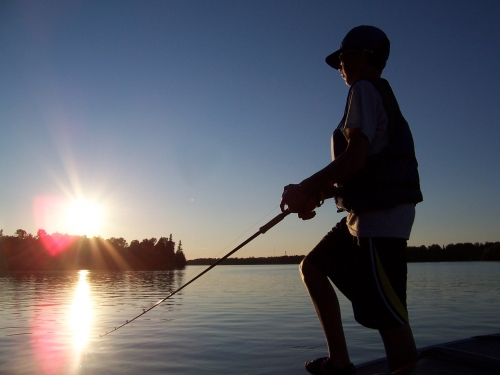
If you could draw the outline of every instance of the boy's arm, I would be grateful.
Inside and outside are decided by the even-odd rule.
[[[310,194],[316,194],[338,182],[343,182],[348,180],[365,166],[369,150],[370,144],[367,138],[359,128],[349,128],[344,131],[348,144],[346,150],[337,158],[324,168],[301,182],[300,185]]]
[[[331,198],[333,195],[331,187],[334,183],[346,181],[351,177],[364,168],[368,154],[370,145],[368,138],[363,134],[359,128],[349,128],[344,131],[348,144],[346,150],[337,158],[324,168],[303,181],[293,189],[285,189],[282,198],[281,208],[283,211],[286,204],[293,212],[303,213],[307,214],[313,211],[321,200]]]

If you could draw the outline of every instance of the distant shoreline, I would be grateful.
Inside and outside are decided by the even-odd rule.
[[[293,256],[269,257],[262,257],[254,258],[256,257],[242,258],[230,258],[226,259],[219,264],[222,265],[261,265],[294,264],[300,264],[305,255],[295,255]],[[216,258],[196,258],[198,259],[188,260],[186,265],[210,265],[214,263],[219,260]]]
[[[129,246],[123,238],[113,238],[106,240],[100,237],[88,238],[84,236],[73,236],[58,234],[48,235],[40,230],[36,237],[18,229],[15,236],[3,236],[0,229],[0,271],[41,271],[78,270],[82,269],[119,271],[124,270],[144,271],[181,269],[188,265],[210,266],[222,258],[198,258],[187,261],[180,240],[176,250],[172,236],[168,237],[145,239],[141,242],[134,240]],[[488,242],[486,243],[460,243],[447,245],[409,246],[406,251],[408,263],[434,262],[500,261],[500,242]],[[224,260],[221,265],[261,265],[300,264],[305,255],[286,255],[282,256],[238,258],[232,257]]]
[[[226,265],[289,265],[299,265],[301,261],[283,262],[273,262],[249,260],[251,258],[238,258],[236,259],[232,259],[226,260],[218,264],[223,266]],[[468,261],[413,261],[407,263],[450,263],[473,262],[500,262],[500,260],[470,260]],[[206,260],[208,259],[200,258],[198,259],[188,260],[186,266],[208,266],[212,264]],[[217,261],[217,259],[212,259],[213,262]]]
[[[409,263],[426,262],[459,262],[482,261],[500,261],[500,242],[488,243],[480,244],[464,243],[452,244],[445,246],[436,245],[415,247],[411,246],[407,247],[407,260]],[[227,258],[219,264],[222,265],[265,265],[269,264],[273,265],[282,264],[299,264],[306,255],[298,255],[288,256],[271,257]],[[196,258],[198,259],[187,260],[186,265],[210,265],[216,262],[220,258]]]

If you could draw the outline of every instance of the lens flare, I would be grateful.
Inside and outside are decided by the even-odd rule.
[[[33,207],[35,223],[38,229],[43,229],[47,234],[57,232],[72,235],[85,235],[89,237],[100,235],[102,221],[105,213],[103,204],[91,199],[64,197],[65,196],[35,196]]]

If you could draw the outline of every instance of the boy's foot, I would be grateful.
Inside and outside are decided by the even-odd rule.
[[[352,363],[345,367],[340,369],[333,367],[332,363],[328,357],[323,357],[317,359],[313,361],[308,361],[305,363],[305,367],[308,372],[314,375],[351,375],[356,374],[356,369]]]

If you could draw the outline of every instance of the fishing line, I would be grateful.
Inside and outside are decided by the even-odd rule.
[[[223,252],[239,239],[242,237],[259,223],[267,217],[274,211],[281,206],[277,205],[267,213],[264,215],[253,224],[246,230],[220,250],[212,257],[216,259],[222,252]],[[186,271],[185,277],[186,279],[190,278],[194,274],[195,274],[196,269],[192,269],[187,272]],[[210,261],[211,258],[207,259]]]
[[[242,233],[227,245],[218,252],[215,256],[216,257],[239,239],[242,237],[253,228],[260,222],[278,208],[279,208],[279,205],[278,205],[275,207],[263,216],[253,224],[245,231]]]
[[[117,330],[134,321],[177,293],[202,276],[216,266],[240,249],[257,237],[261,234],[263,234],[280,222],[290,213],[288,209],[276,216],[263,226],[259,228],[259,230],[232,250],[221,258],[212,264],[204,270],[177,289],[173,291],[168,295],[147,309],[143,309],[143,312],[131,319],[109,331],[99,337],[104,337]]]
[[[281,206],[277,205],[267,213],[264,215],[253,224],[246,230],[220,250],[212,257],[216,258],[223,252],[239,239],[242,237],[253,228],[260,222],[267,217],[274,211]],[[196,270],[192,269],[185,273],[185,278],[189,278],[194,274]],[[211,258],[206,259],[208,260],[213,259]]]
[[[242,237],[259,223],[267,217],[274,211],[281,206],[277,205],[267,213],[264,215],[253,224],[246,230],[220,250],[212,257],[216,259],[222,252],[223,252],[239,239]],[[192,269],[188,271],[190,272],[186,272],[185,277],[187,279],[191,278],[193,274],[195,274],[196,269]],[[213,258],[210,258],[206,260],[210,260]]]

